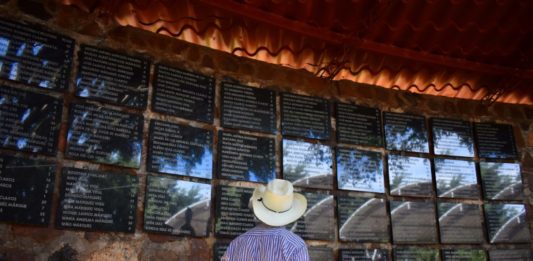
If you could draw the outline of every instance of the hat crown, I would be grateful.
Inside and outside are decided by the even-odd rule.
[[[273,193],[279,195],[285,195],[292,194],[293,192],[293,188],[292,184],[288,181],[280,179],[275,179],[273,180],[267,184],[267,190],[269,190]]]
[[[263,204],[270,210],[276,212],[283,212],[288,210],[292,207],[293,201],[293,187],[291,183],[285,180],[277,179],[272,180],[274,181],[269,182],[263,195]]]

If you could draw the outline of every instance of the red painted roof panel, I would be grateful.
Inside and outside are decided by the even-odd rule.
[[[498,101],[512,103],[533,104],[533,92],[529,90],[533,79],[533,24],[530,20],[533,9],[533,1],[433,0],[377,0],[286,0],[201,0],[177,1],[161,0],[155,1],[141,0],[63,0],[65,4],[73,4],[89,12],[97,11],[112,17],[121,25],[129,25],[231,53],[285,66],[305,69],[319,75],[414,92],[470,99],[480,99],[505,87]]]

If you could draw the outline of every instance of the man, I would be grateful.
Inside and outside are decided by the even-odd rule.
[[[300,237],[285,228],[284,226],[293,222],[303,215],[307,207],[307,201],[304,196],[298,193],[294,193],[292,184],[286,180],[276,179],[268,183],[266,187],[262,185],[255,189],[251,198],[251,202],[254,214],[262,223],[233,240],[221,260],[224,261],[308,261],[309,257],[306,244]]]

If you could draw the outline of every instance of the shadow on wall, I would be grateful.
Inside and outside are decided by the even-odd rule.
[[[77,261],[77,251],[73,249],[70,245],[66,244],[60,249],[53,253],[48,259],[48,261]]]

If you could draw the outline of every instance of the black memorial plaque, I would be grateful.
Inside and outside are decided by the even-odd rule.
[[[445,261],[468,261],[466,260],[475,261],[487,261],[487,256],[485,251],[481,249],[443,249],[442,252],[442,260]]]
[[[408,261],[414,260],[419,261],[417,260],[430,261],[435,261],[439,260],[439,252],[437,249],[421,248],[416,248],[412,247],[414,248],[399,248],[393,249],[393,260],[410,260]]]
[[[430,160],[426,158],[404,156],[389,154],[388,161],[390,192],[391,195],[407,196],[431,196],[433,191],[431,167]]]
[[[213,261],[221,261],[221,259],[229,246],[229,243],[222,242],[218,242],[218,241],[214,244],[213,249]]]
[[[328,247],[315,247],[312,246],[308,247],[308,252],[310,259],[310,261],[334,261],[333,254],[333,249]]]
[[[40,26],[32,24],[28,25],[4,20],[0,19],[0,78],[14,81],[46,89],[63,90],[67,89],[73,54],[74,40],[70,38],[49,32]]]
[[[219,139],[219,154],[220,160],[218,173],[220,173],[220,177],[228,179],[267,183],[269,181],[275,178],[275,140],[272,138],[257,137],[226,132],[220,132]]]
[[[485,199],[496,200],[523,200],[523,186],[521,176],[520,165],[517,163],[508,163],[486,162],[480,162],[480,171]]]
[[[341,249],[339,256],[339,261],[355,261],[353,260],[362,261],[388,261],[388,251],[384,249]]]
[[[338,142],[369,146],[382,147],[383,145],[383,137],[381,119],[381,111],[378,109],[343,103],[336,103],[337,115],[337,138]]]
[[[329,104],[327,100],[319,98],[299,95],[288,93],[283,93],[281,96],[281,108],[282,118],[281,122],[283,135],[289,135],[307,138],[326,140],[330,138],[330,132],[331,126]]]
[[[437,188],[437,193],[438,197],[453,198],[467,198],[476,199],[480,197],[480,195],[477,178],[475,163],[471,161],[447,159],[437,159],[434,160],[435,166],[435,172]]]
[[[212,132],[208,130],[156,120],[150,121],[150,129],[149,152],[147,162],[147,168],[149,171],[210,179],[212,178],[213,166],[212,139]]]
[[[88,104],[72,104],[70,108],[69,119],[69,128],[67,136],[67,144],[66,153],[67,157],[94,161],[102,163],[134,168],[139,168],[142,151],[141,147],[142,141],[143,120],[142,116],[104,108]]]
[[[427,128],[424,116],[399,113],[383,112],[386,149],[391,150],[396,150],[428,153],[429,151]]]
[[[531,249],[519,248],[521,249],[493,249],[489,251],[489,255],[490,261],[528,261],[533,260],[533,255]]]
[[[225,82],[222,85],[221,124],[224,127],[235,128],[252,130],[270,133],[276,133],[276,97],[275,92],[271,90],[256,88]]]
[[[211,123],[213,119],[215,84],[215,78],[195,73],[166,66],[158,63],[155,68],[155,77],[153,85],[153,89],[152,106],[154,111],[181,117],[188,119]]]
[[[287,140],[283,139],[283,156],[282,160],[283,164],[283,178],[290,181],[296,186],[319,188],[331,189],[333,185],[332,154],[331,146],[311,143],[300,141]]]
[[[340,240],[346,241],[365,242],[389,242],[390,238],[389,233],[389,223],[385,200],[380,198],[342,196],[338,196],[337,201],[338,214],[339,236]]]
[[[518,158],[518,154],[516,149],[512,125],[488,123],[474,123],[474,126],[478,156],[481,158]]]
[[[439,221],[440,235],[441,243],[470,243],[474,244],[479,243],[483,243],[483,230],[480,206],[472,204],[439,202],[438,205]]]
[[[0,221],[47,226],[49,222],[52,197],[54,188],[55,168],[55,164],[43,161],[6,156],[0,156]]]
[[[79,56],[79,67],[75,86],[76,95],[80,97],[99,100],[110,103],[136,108],[142,109],[146,107],[147,101],[150,61],[144,59],[117,53],[110,51],[86,45],[81,45]]]
[[[135,223],[137,202],[138,182],[138,178],[131,175],[71,168],[64,168],[61,181],[60,202],[58,209],[57,221],[56,225],[60,228],[69,228],[87,230],[114,231],[131,233],[135,231]]]
[[[58,136],[60,125],[63,103],[61,99],[57,99],[46,95],[34,93],[3,86],[0,86],[0,141],[1,147],[37,153],[42,153],[50,155],[54,155],[57,151]]]
[[[208,235],[210,226],[211,186],[210,184],[199,183],[179,180],[173,177],[165,177],[148,175],[146,198],[144,217],[144,229],[147,231],[168,234],[194,236],[200,237]]]
[[[512,243],[529,242],[529,230],[526,218],[525,206],[522,204],[485,204],[484,207],[485,211],[485,215],[489,238],[490,243]]]
[[[334,213],[334,206],[335,204],[333,195],[331,195],[316,193],[304,192],[303,194],[307,200],[307,209],[303,216],[295,222],[286,227],[304,239],[319,240],[335,240]]]
[[[251,196],[253,192],[252,188],[237,187],[231,186],[218,186],[216,192],[216,212],[215,235],[225,237],[236,237],[254,227],[256,223],[254,215],[249,206]]]
[[[391,211],[391,218],[393,238],[394,243],[418,243],[422,244],[437,243],[437,238],[434,203],[430,202],[398,201],[390,201]]]
[[[382,154],[378,152],[366,151],[350,148],[346,148],[338,147],[336,155],[337,159],[337,181],[338,189],[371,192],[380,193],[384,193],[384,179],[382,158]]]
[[[446,155],[468,157],[474,157],[474,142],[472,126],[470,122],[466,121],[447,119],[433,118],[429,120],[432,130],[433,145],[434,153],[437,155]]]

